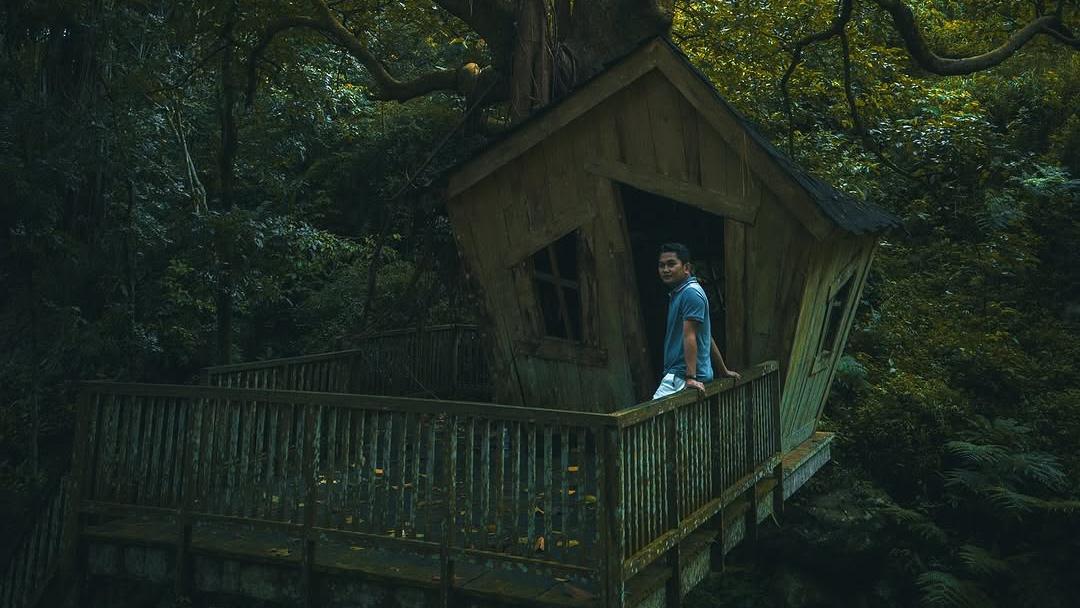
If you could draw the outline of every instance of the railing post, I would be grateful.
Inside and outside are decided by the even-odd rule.
[[[303,516],[303,551],[302,556],[303,604],[304,608],[314,608],[317,604],[317,598],[314,579],[315,539],[314,527],[316,510],[315,447],[316,434],[315,429],[317,414],[316,409],[317,405],[309,403],[305,405],[303,469],[303,477],[306,489]]]
[[[679,457],[678,410],[673,410],[664,414],[664,421],[666,472],[668,488],[666,500],[667,517],[665,524],[668,530],[678,529],[681,518],[680,507],[680,483],[685,477],[684,464]],[[682,569],[680,543],[676,542],[668,552],[667,561],[670,568],[670,575],[666,585],[666,608],[680,608],[682,595]]]
[[[773,496],[773,515],[777,520],[781,520],[784,510],[784,495],[785,491],[784,484],[783,454],[781,421],[781,408],[779,386],[779,372],[774,367],[774,371],[770,372],[768,381],[766,385],[767,391],[770,401],[770,412],[772,419],[772,437],[774,452],[780,457],[774,469],[773,474],[775,481]]]
[[[624,542],[624,502],[622,494],[623,483],[621,429],[617,426],[596,428],[597,449],[600,459],[598,487],[602,494],[599,501],[598,524],[600,528],[602,556],[600,575],[603,598],[603,606],[607,608],[623,608],[626,602],[625,583],[623,576]]]
[[[440,549],[440,607],[449,608],[455,605],[453,599],[454,575],[454,562],[451,555],[451,551],[454,543],[454,533],[456,526],[457,509],[456,502],[457,440],[457,416],[449,415],[446,420],[446,438],[444,442],[442,463],[443,469],[443,478],[446,485],[446,516],[444,522],[442,545]]]
[[[746,474],[753,474],[757,468],[756,453],[754,407],[755,409],[754,385],[759,379],[754,379],[745,385],[746,398],[745,403],[745,410]],[[745,514],[745,532],[744,536],[749,546],[757,542],[757,512],[758,508],[756,486],[756,482],[750,484],[747,490],[747,510]]]

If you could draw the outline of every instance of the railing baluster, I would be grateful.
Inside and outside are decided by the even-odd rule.
[[[365,521],[361,514],[361,503],[360,496],[362,492],[361,485],[366,475],[373,475],[373,471],[365,450],[368,445],[366,431],[368,412],[361,410],[358,414],[357,428],[355,433],[356,441],[355,454],[356,486],[357,500],[355,505],[349,510],[353,517],[353,530],[361,530],[365,528],[361,524],[370,524],[370,520]],[[367,497],[370,499],[370,492]]]
[[[493,523],[490,518],[491,495],[493,490],[491,478],[491,457],[492,427],[490,418],[485,418],[483,424],[483,435],[481,443],[481,454],[480,469],[481,475],[480,508],[481,514],[479,523],[481,544],[487,546],[491,545],[489,531],[489,526]]]
[[[537,506],[536,475],[538,452],[538,429],[535,422],[530,422],[529,444],[527,476],[528,501],[526,514],[528,535],[527,551],[531,554],[536,552],[537,538],[535,526],[535,518]]]
[[[387,532],[387,526],[390,526],[389,532],[396,532],[393,528],[393,510],[395,499],[392,489],[392,475],[400,464],[394,462],[393,440],[395,429],[395,412],[389,412],[385,417],[385,429],[382,435],[385,440],[382,452],[383,473],[382,477],[384,497],[380,530]]]
[[[433,491],[436,485],[435,469],[436,453],[436,420],[433,416],[425,415],[427,422],[427,457],[425,465],[425,473],[427,482],[425,486],[425,501],[426,505],[424,522],[427,536],[434,538],[437,532],[436,525],[440,518],[434,507],[435,496]]]
[[[476,439],[476,420],[475,416],[469,416],[467,425],[465,429],[466,434],[464,467],[464,488],[462,504],[464,514],[463,521],[462,541],[466,547],[473,544],[473,530],[475,526],[475,519],[474,504],[472,498],[475,493],[475,461]]]
[[[506,458],[510,439],[506,421],[501,419],[498,423],[498,435],[496,448],[495,481],[495,539],[496,545],[503,542],[503,521],[506,509],[505,502],[505,481],[507,468]]]
[[[521,484],[521,473],[522,459],[525,452],[523,445],[523,423],[519,421],[513,421],[514,437],[513,445],[513,462],[511,484],[513,495],[513,518],[510,528],[513,535],[511,539],[511,546],[517,548],[519,552],[525,553],[525,549],[520,546],[517,535],[519,528],[522,511],[521,502],[522,489]]]
[[[367,519],[370,529],[373,533],[379,530],[375,523],[376,505],[376,479],[379,468],[378,463],[378,450],[379,438],[378,431],[380,415],[379,411],[374,411],[371,415],[368,440],[369,456],[366,469],[369,477],[367,500],[368,500],[368,515]]]
[[[570,544],[572,537],[569,519],[568,500],[569,484],[568,480],[569,454],[569,443],[571,438],[570,427],[563,425],[559,425],[559,440],[560,453],[559,468],[560,522],[559,520],[563,548],[562,555],[567,556],[572,555]]]
[[[412,467],[410,477],[412,490],[409,505],[408,518],[411,535],[415,537],[420,528],[417,511],[418,503],[420,499],[420,465],[422,454],[423,432],[420,414],[410,414],[409,428],[413,430],[413,439],[411,444],[412,458]]]

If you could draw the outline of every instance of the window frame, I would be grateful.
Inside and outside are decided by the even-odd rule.
[[[814,365],[810,374],[813,375],[827,368],[837,353],[839,343],[844,327],[853,307],[856,276],[856,269],[854,263],[839,274],[838,278],[830,286],[818,337]],[[831,319],[836,318],[836,332],[832,337],[831,344],[827,344]],[[837,297],[846,290],[842,302]],[[837,317],[832,317],[833,311],[838,308]]]
[[[542,336],[548,338],[563,339],[569,342],[586,343],[582,319],[583,307],[581,281],[581,267],[579,254],[581,234],[579,230],[575,229],[553,241],[534,253],[529,257],[538,309],[543,322]],[[547,313],[538,285],[539,281],[548,284],[555,290],[558,304],[558,317],[561,318],[565,337],[549,333],[547,327]],[[577,271],[577,281],[562,277],[560,269],[560,261],[557,250],[559,242],[570,236],[574,236],[574,251],[572,261]],[[579,313],[576,324],[570,314],[570,308],[567,303],[569,299],[569,291],[573,291],[577,299],[577,306]],[[536,269],[536,257],[546,251],[551,273]]]
[[[586,298],[587,284],[591,276],[595,284],[595,268],[587,268],[582,253],[587,246],[585,226],[575,226],[538,248],[533,250],[514,263],[514,279],[518,284],[518,303],[523,309],[527,335],[518,337],[513,343],[525,355],[552,360],[573,362],[596,367],[607,366],[607,353],[600,344],[598,328],[587,322],[588,317],[596,315],[595,285],[590,289],[591,297]],[[551,285],[557,294],[561,322],[567,337],[547,333],[547,322],[539,285],[540,281]],[[577,271],[577,280],[562,278],[556,246],[561,240],[576,234],[573,261]],[[576,297],[579,314],[575,333],[566,296]],[[552,272],[537,271],[535,256],[546,251]]]

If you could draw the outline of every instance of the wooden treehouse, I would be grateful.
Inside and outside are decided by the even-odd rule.
[[[848,198],[802,172],[730,107],[676,49],[659,39],[643,46],[454,170],[447,182],[449,215],[484,314],[482,327],[448,326],[368,336],[348,351],[209,368],[202,386],[88,383],[79,406],[72,471],[23,538],[0,580],[0,607],[157,605],[173,594],[191,597],[195,605],[345,606],[674,606],[736,543],[755,536],[756,528],[829,459],[830,434],[814,431],[881,231],[895,221],[886,212]],[[743,379],[712,382],[704,399],[689,391],[647,402],[656,384],[666,296],[655,275],[656,246],[672,239],[686,243],[696,255],[696,272],[711,298],[714,337]]]

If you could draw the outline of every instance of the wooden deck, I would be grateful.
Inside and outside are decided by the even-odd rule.
[[[353,605],[367,596],[413,598],[383,605],[454,605],[466,599],[476,605],[597,606],[672,606],[708,572],[713,546],[733,547],[828,459],[828,438],[820,435],[786,455],[780,453],[778,367],[771,361],[749,370],[740,381],[711,382],[704,398],[685,392],[608,415],[469,402],[258,388],[88,384],[80,408],[72,477],[47,526],[30,536],[25,564],[11,566],[0,581],[0,608],[37,605],[42,592],[66,576],[142,580],[187,596],[238,595],[303,606]],[[301,367],[294,378],[318,378]]]
[[[302,536],[254,524],[212,522],[193,527],[189,550],[193,559],[193,591],[203,594],[247,595],[255,599],[274,601],[302,600]],[[411,597],[432,605],[439,603],[441,565],[438,557],[355,543],[354,539],[325,534],[319,536],[313,571],[321,578],[319,595],[326,606],[347,605],[355,591],[348,586],[349,581],[361,580],[373,588],[364,592],[373,597],[402,588],[413,590]],[[107,515],[108,510],[91,511],[102,521],[84,527],[89,575],[96,577],[132,579],[167,586],[173,583],[177,547],[176,520],[168,514],[133,516]],[[493,568],[490,561],[474,558],[457,561],[453,583],[460,600],[483,606],[524,606],[590,607],[600,605],[600,589],[587,578],[511,567]],[[699,528],[679,544],[686,563],[680,587],[686,594],[707,574],[719,548],[719,528]],[[627,588],[627,606],[663,606],[672,570],[668,564],[657,560],[632,579]],[[793,487],[796,479],[809,477],[827,459],[831,434],[820,433],[784,457],[785,487]],[[745,537],[749,503],[744,496],[724,510],[724,552],[729,551]],[[776,480],[769,478],[755,484],[758,507],[756,522],[766,521],[773,513],[772,495]]]

